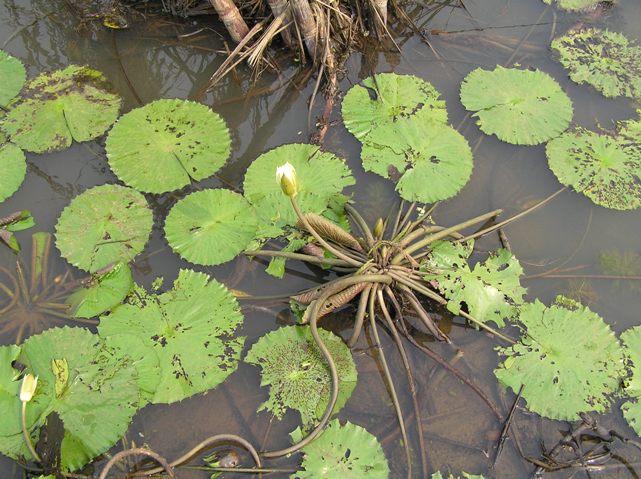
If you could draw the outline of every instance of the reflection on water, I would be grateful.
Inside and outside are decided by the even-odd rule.
[[[203,92],[209,78],[224,59],[225,44],[215,20],[203,17],[184,21],[150,14],[148,22],[134,21],[131,30],[115,31],[92,27],[79,29],[74,12],[64,1],[6,0],[0,10],[0,40],[7,51],[24,61],[30,76],[73,63],[87,64],[104,72],[124,99],[124,111],[155,99],[173,97],[197,99],[214,107],[227,122],[233,137],[232,158],[219,175],[197,186],[241,187],[244,170],[257,155],[283,143],[307,141],[313,130],[308,127],[308,101],[313,90],[313,77],[290,66],[278,78],[266,73],[255,83],[244,65],[218,83],[211,93]],[[414,19],[424,36],[412,35],[399,39],[402,55],[387,47],[385,52],[354,54],[347,60],[340,86],[342,92],[372,72],[392,71],[414,74],[434,84],[447,102],[450,118],[476,150],[473,178],[458,197],[438,207],[437,222],[449,225],[500,206],[512,215],[560,188],[547,166],[543,147],[515,147],[482,135],[458,102],[458,87],[463,77],[475,67],[513,64],[542,69],[558,80],[574,102],[574,123],[589,128],[633,116],[635,105],[629,99],[606,100],[589,87],[572,84],[548,49],[550,39],[581,23],[592,23],[641,39],[641,10],[637,0],[620,0],[615,7],[596,15],[565,14],[536,0],[465,1],[465,8],[442,7],[414,11]],[[582,297],[618,331],[640,322],[637,291],[609,280],[584,278],[580,275],[600,274],[599,258],[604,250],[640,254],[641,212],[613,212],[596,206],[582,196],[567,191],[547,206],[506,229],[512,248],[532,279],[526,281],[530,297],[547,302],[562,291]],[[211,434],[231,431],[269,449],[284,446],[297,418],[292,415],[280,422],[254,412],[267,397],[256,368],[241,364],[238,372],[216,390],[171,406],[150,406],[138,414],[127,438],[131,443],[148,445],[172,458]],[[430,466],[487,472],[501,428],[490,411],[466,386],[418,353],[411,354],[424,414],[423,423]],[[116,180],[107,166],[102,142],[92,142],[50,155],[27,154],[30,171],[20,191],[0,206],[0,217],[25,207],[32,210],[40,231],[52,231],[57,217],[73,196],[89,187]],[[403,475],[403,452],[394,414],[372,351],[372,338],[363,334],[354,352],[359,370],[359,384],[341,416],[364,426],[382,441],[396,478]],[[502,390],[490,373],[497,363],[492,339],[455,323],[450,334],[456,347],[429,344],[476,383],[507,412],[515,396]],[[275,281],[265,275],[263,262],[240,259],[230,264],[204,269],[234,288],[267,295],[293,292],[322,280],[326,272],[290,262],[285,280]],[[359,163],[359,144],[337,120],[326,137],[325,147],[346,158],[360,185],[351,192],[369,222],[394,206],[395,198],[391,183],[363,171]],[[189,266],[169,251],[159,229],[168,209],[193,188],[149,199],[158,220],[145,254],[133,265],[137,281],[147,285],[160,274],[171,284],[179,267]],[[516,441],[526,456],[540,457],[540,440],[551,448],[564,426],[520,411],[515,418]],[[245,306],[248,348],[264,332],[294,321],[281,302]],[[525,477],[533,470],[520,457],[511,439],[505,447],[490,477]],[[326,320],[327,327],[348,337],[353,311],[348,309]],[[603,424],[633,436],[617,409],[600,419]],[[620,464],[615,468],[593,473],[594,477],[638,477]],[[11,479],[23,476],[10,461],[0,457],[0,475]],[[0,250],[0,266],[13,271],[16,257],[5,249]],[[479,251],[498,247],[497,237],[480,241]],[[392,370],[403,371],[399,359],[390,353]],[[408,391],[404,375],[398,375],[397,390]],[[566,470],[551,475],[555,477],[585,477]],[[199,471],[182,472],[180,477],[208,477]],[[417,444],[411,417],[407,419],[412,443]],[[410,396],[402,398],[404,411],[412,411]],[[631,464],[640,459],[626,449],[625,457]],[[316,104],[310,117],[312,125],[322,106]],[[575,277],[541,277],[550,271]],[[31,231],[17,234],[28,245]],[[280,460],[276,466],[289,467],[293,461]],[[57,272],[65,263],[55,255]],[[332,119],[339,120],[338,107]]]

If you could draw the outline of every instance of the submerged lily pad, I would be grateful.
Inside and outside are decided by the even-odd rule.
[[[600,316],[583,306],[569,299],[561,297],[548,309],[540,301],[522,306],[519,320],[525,328],[524,334],[516,345],[498,349],[506,358],[495,371],[497,378],[506,386],[517,392],[523,384],[522,397],[526,400],[528,409],[548,418],[563,420],[576,420],[578,413],[591,411],[602,412],[609,408],[612,395],[617,392],[624,373],[622,350],[613,332]]]
[[[630,399],[622,404],[621,408],[624,416],[630,426],[634,429],[637,434],[641,434],[641,403],[639,400],[641,397],[641,325],[622,332],[620,340],[624,345],[624,352],[626,360],[631,372],[631,376],[625,380],[624,387],[624,392]]]
[[[169,246],[183,258],[193,263],[204,265],[217,265],[233,259],[248,246],[255,236],[258,226],[256,215],[253,208],[241,194],[219,189],[210,189],[193,193],[176,203],[169,212],[165,225],[165,233]]]
[[[430,255],[421,266],[426,281],[436,281],[439,289],[448,300],[447,309],[456,315],[460,313],[462,305],[466,303],[469,314],[481,322],[492,321],[501,327],[505,325],[505,319],[514,319],[518,314],[518,308],[523,302],[523,297],[527,290],[520,285],[520,280],[523,270],[515,256],[506,249],[501,249],[470,269],[467,259],[471,255],[473,242],[466,245],[443,241],[435,244]]]
[[[414,121],[399,120],[395,123],[379,127],[368,137],[363,145],[361,157],[365,171],[372,171],[386,178],[397,179],[397,191],[404,200],[430,203],[455,196],[469,180],[473,167],[471,150],[465,138],[454,129],[446,125],[436,123],[424,124]]]
[[[3,128],[10,136],[12,141],[25,150],[39,153],[63,149],[71,145],[72,140],[80,142],[96,138],[104,133],[118,117],[121,99],[112,90],[105,77],[99,72],[90,68],[72,65],[62,70],[42,74],[26,83],[20,98],[12,105],[3,122]]]
[[[641,120],[629,120],[618,122],[615,130],[611,131],[604,130],[598,133],[579,127],[549,142],[546,148],[549,166],[562,184],[569,186],[591,199],[594,203],[609,208],[620,210],[635,209],[641,207]]]
[[[19,147],[11,143],[6,143],[0,146],[0,177],[0,202],[4,201],[17,191],[25,178],[27,165],[24,153]]]
[[[524,70],[513,68],[507,69],[498,65],[492,72],[478,68],[468,74],[461,84],[460,98],[466,109],[473,111],[480,129],[488,135],[495,134],[499,139],[512,144],[535,145],[556,137],[568,127],[573,115],[572,102],[554,79],[544,72]]]
[[[231,338],[243,320],[236,298],[223,285],[206,274],[188,270],[180,270],[172,289],[160,294],[149,293],[139,286],[134,286],[134,290],[125,303],[113,309],[110,314],[101,318],[99,333],[110,346],[133,358],[137,363],[143,361],[142,368],[138,368],[140,379],[147,393],[146,399],[153,403],[172,403],[215,387],[224,381],[236,368],[245,337]],[[150,362],[158,366],[149,368]]]
[[[354,184],[354,179],[344,161],[331,153],[321,151],[318,146],[309,144],[286,144],[260,155],[248,168],[244,180],[244,194],[248,201],[255,207],[259,224],[258,237],[266,238],[279,236],[285,226],[294,226],[298,220],[289,199],[282,191],[275,177],[276,169],[288,161],[295,168],[298,180],[299,190],[296,198],[303,213],[315,213],[320,214],[327,210],[331,204],[342,198],[342,190],[346,187]]]
[[[175,99],[161,99],[135,109],[122,116],[111,130],[106,141],[106,148],[109,164],[116,175],[125,183],[141,191],[158,194],[182,188],[192,181],[200,181],[216,173],[225,163],[230,153],[231,139],[225,123],[220,116],[205,105],[190,101]]]
[[[2,80],[2,85],[0,85],[0,105],[5,106],[19,93],[26,80],[26,71],[21,61],[1,50],[0,51],[0,77]]]
[[[108,184],[92,188],[75,197],[63,211],[56,226],[56,244],[63,257],[78,268],[91,272],[95,272],[114,263],[129,261],[142,251],[148,239],[153,223],[152,214],[143,195],[130,188]]]
[[[349,90],[345,96],[342,105],[342,114],[345,126],[359,140],[364,141],[372,131],[384,126],[394,134],[402,131],[402,126],[396,124],[397,120],[406,119],[420,120],[421,125],[431,122],[447,124],[448,118],[445,102],[439,99],[440,93],[429,83],[415,76],[409,75],[400,75],[393,73],[381,73],[363,80],[362,85],[356,85]]]
[[[67,298],[66,302],[70,307],[69,314],[74,317],[81,318],[91,318],[109,310],[120,303],[128,294],[133,286],[133,282],[131,270],[126,264],[119,263],[109,267],[104,271],[100,271],[93,275],[87,280],[83,281],[79,288],[75,291]]]
[[[261,366],[261,386],[269,386],[269,399],[261,405],[260,410],[266,409],[272,412],[277,418],[282,419],[288,407],[300,412],[303,426],[308,427],[322,416],[329,401],[331,382],[329,369],[321,352],[312,337],[310,328],[305,326],[286,326],[262,336],[245,357],[245,362]],[[356,368],[349,348],[342,342],[341,338],[327,331],[319,329],[319,335],[329,351],[336,365],[339,379],[339,394],[335,408],[335,412],[341,409],[351,395],[357,380]]]
[[[554,2],[560,9],[570,11],[584,11],[596,8],[596,7],[605,0],[543,0],[544,3],[550,5]]]
[[[302,470],[290,475],[291,479],[339,478],[344,479],[385,479],[389,477],[390,471],[383,449],[375,437],[362,427],[348,422],[342,426],[338,420],[332,420],[321,435],[302,449],[304,456],[301,466]]]

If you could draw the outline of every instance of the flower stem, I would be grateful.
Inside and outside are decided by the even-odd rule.
[[[29,432],[27,428],[26,421],[26,411],[27,401],[22,401],[21,420],[22,430],[25,442],[29,451],[33,457],[37,462],[41,462],[41,459],[35,450],[34,446],[33,446]]]

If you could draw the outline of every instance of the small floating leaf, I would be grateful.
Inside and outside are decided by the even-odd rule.
[[[42,74],[27,82],[20,98],[12,105],[3,122],[3,128],[10,136],[12,141],[25,150],[39,153],[63,149],[71,145],[72,140],[80,142],[90,140],[102,135],[117,118],[120,106],[120,98],[113,93],[105,77],[99,72],[90,68],[72,65],[62,70]]]
[[[129,293],[133,285],[132,273],[128,265],[122,263],[118,263],[112,267],[108,267],[106,271],[99,271],[88,279],[83,281],[78,289],[71,294],[65,301],[70,307],[69,314],[74,317],[81,318],[91,318],[111,309],[122,302]]]
[[[131,111],[122,116],[110,131],[106,141],[107,156],[111,168],[122,181],[140,191],[159,194],[181,188],[193,181],[200,181],[216,173],[225,163],[230,153],[231,139],[225,123],[219,115],[206,106],[192,101],[173,99],[161,99]]]
[[[348,422],[342,427],[338,420],[332,420],[321,435],[302,449],[304,456],[301,466],[302,470],[291,475],[290,479],[315,479],[319,478],[362,479],[385,479],[389,477],[390,471],[383,449],[375,437],[362,427]]]
[[[570,11],[584,11],[592,9],[597,7],[601,2],[605,3],[604,0],[543,0],[544,3],[550,5],[554,2],[560,9]]]
[[[497,66],[492,72],[478,68],[467,75],[461,85],[460,98],[466,109],[473,111],[480,129],[488,135],[495,134],[499,139],[512,144],[534,145],[545,142],[557,136],[569,126],[573,113],[571,101],[554,79],[544,72],[524,70]]]
[[[26,210],[15,212],[5,217],[0,219],[0,241],[4,243],[12,249],[17,252],[21,251],[21,247],[13,233],[25,230],[33,227],[35,223],[30,211]]]
[[[176,203],[169,212],[165,225],[165,233],[169,246],[183,258],[195,264],[208,265],[217,265],[233,259],[248,246],[255,236],[258,226],[256,215],[253,208],[241,194],[219,189],[208,189],[191,194]]]
[[[108,184],[92,188],[75,197],[63,211],[56,226],[56,244],[63,257],[78,268],[91,272],[95,272],[114,263],[129,261],[142,251],[148,239],[153,223],[152,214],[143,195],[130,188]]]
[[[569,186],[591,199],[594,203],[609,208],[620,210],[635,209],[641,207],[641,121],[637,120],[619,121],[615,130],[595,132],[578,127],[549,142],[546,148],[549,166],[562,184]]]
[[[393,73],[381,73],[363,80],[362,85],[356,85],[347,92],[342,104],[342,113],[345,126],[359,140],[364,141],[371,132],[386,125],[388,130],[395,134],[402,131],[402,127],[396,125],[397,120],[409,118],[419,120],[422,125],[431,122],[447,124],[448,116],[444,101],[439,99],[440,93],[429,83],[415,76],[409,75],[400,75]]]
[[[288,408],[300,411],[303,426],[308,427],[323,415],[329,399],[331,380],[329,369],[311,334],[310,328],[306,326],[286,326],[262,336],[245,357],[245,362],[261,366],[261,386],[269,386],[269,398],[259,410],[267,409],[273,413],[280,420]],[[339,393],[335,411],[340,410],[349,398],[356,384],[357,374],[350,350],[339,337],[327,331],[319,329],[319,335],[329,351],[336,365],[339,379]]]
[[[518,343],[512,346],[498,349],[507,359],[493,372],[502,383],[516,392],[523,385],[522,395],[530,410],[549,418],[563,420],[576,420],[578,413],[590,411],[603,412],[609,408],[611,395],[618,390],[624,372],[622,350],[614,334],[601,317],[587,308],[567,298],[559,297],[556,305],[546,308],[540,301],[522,306],[519,320],[525,328],[524,334]]]
[[[26,71],[21,61],[1,50],[0,51],[0,77],[2,80],[2,84],[0,87],[0,105],[5,106],[19,93],[26,79]]]
[[[23,151],[18,147],[12,143],[6,143],[0,146],[0,177],[0,202],[4,201],[17,191],[23,181],[26,174],[26,160]]]
[[[641,47],[630,44],[627,38],[620,33],[594,29],[584,29],[582,30],[573,30],[552,42],[551,47],[559,52],[561,64],[569,71],[570,78],[577,83],[587,83],[593,86],[605,96],[610,97],[624,96],[634,98],[641,98]]]
[[[101,318],[99,333],[110,345],[138,362],[147,357],[157,360],[157,368],[150,368],[148,362],[138,369],[141,381],[148,386],[155,383],[155,388],[147,389],[147,398],[153,403],[172,403],[215,387],[222,382],[235,370],[244,341],[244,337],[231,338],[243,320],[237,301],[224,286],[206,274],[188,270],[181,270],[171,290],[159,294],[149,293],[137,285],[124,304],[114,308],[110,314]]]
[[[622,332],[620,339],[624,346],[624,350],[625,358],[631,372],[631,376],[624,381],[624,392],[630,399],[622,404],[621,408],[624,416],[630,426],[634,429],[637,434],[641,434],[641,403],[639,400],[641,397],[641,326],[637,326]]]

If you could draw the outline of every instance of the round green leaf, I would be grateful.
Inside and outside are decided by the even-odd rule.
[[[556,304],[548,308],[538,301],[522,306],[519,321],[527,328],[523,336],[514,346],[498,349],[506,358],[494,372],[499,381],[516,392],[523,386],[522,396],[527,402],[528,409],[548,418],[563,420],[576,420],[578,413],[590,411],[603,412],[609,408],[612,394],[618,390],[624,372],[622,349],[610,328],[601,317],[587,308],[566,298],[560,297],[565,305]]]
[[[23,181],[26,174],[26,160],[23,151],[18,147],[11,143],[6,143],[0,146],[0,177],[0,202],[4,201],[12,195],[19,188]]]
[[[554,2],[560,9],[570,11],[584,11],[596,8],[603,0],[543,0],[544,3],[550,5]]]
[[[307,428],[322,416],[329,401],[331,382],[330,372],[325,360],[312,337],[310,328],[305,326],[286,326],[262,336],[245,357],[245,362],[261,366],[261,386],[269,386],[269,399],[261,405],[260,410],[267,409],[281,420],[288,408],[299,410],[303,425]],[[319,329],[319,335],[329,351],[336,365],[339,379],[339,395],[335,408],[335,412],[339,411],[350,397],[357,380],[357,373],[350,350],[339,337],[327,331]]]
[[[75,291],[66,299],[66,303],[71,306],[68,314],[74,317],[81,318],[91,318],[111,309],[122,301],[128,294],[132,288],[133,282],[131,271],[127,264],[119,263],[104,272],[99,272],[93,275],[87,280],[83,281],[80,287]]]
[[[342,427],[338,420],[332,420],[321,435],[302,449],[304,456],[301,466],[302,470],[291,475],[290,479],[316,479],[320,478],[361,479],[385,479],[389,477],[390,471],[383,449],[374,436],[362,427],[348,422]]]
[[[627,330],[622,333],[620,339],[624,346],[624,352],[626,361],[631,373],[630,377],[626,379],[624,389],[625,394],[631,399],[622,404],[621,408],[624,416],[630,426],[634,429],[637,434],[641,434],[641,402],[638,401],[641,396],[641,325]]]
[[[296,169],[299,187],[299,191],[296,197],[302,212],[321,214],[329,208],[331,203],[336,201],[345,187],[355,184],[349,169],[343,160],[330,153],[321,151],[318,146],[309,144],[286,144],[260,155],[248,168],[244,180],[244,195],[255,208],[258,218],[259,226],[258,237],[275,237],[280,235],[283,227],[296,224],[298,219],[293,209],[289,198],[283,193],[275,175],[278,167],[288,162]]]
[[[498,65],[492,72],[478,68],[467,75],[461,85],[460,97],[465,108],[474,112],[480,129],[488,135],[495,134],[499,139],[512,144],[535,145],[546,141],[559,135],[569,126],[573,113],[571,101],[554,79],[544,72],[504,68]]]
[[[455,196],[469,180],[473,168],[472,153],[466,140],[461,134],[449,126],[428,121],[410,120],[399,120],[393,124],[381,126],[371,133],[364,142],[361,155],[364,170],[372,171],[384,177],[395,179],[400,175],[396,188],[402,198],[411,201],[430,203]]]
[[[212,175],[224,165],[230,153],[231,140],[226,125],[219,115],[206,106],[192,101],[173,99],[161,99],[131,111],[121,117],[111,130],[106,141],[107,156],[111,168],[122,181],[140,191],[160,194],[181,188],[193,181],[199,181]]]
[[[138,369],[139,380],[145,384],[149,395],[145,398],[154,403],[172,403],[215,387],[222,382],[235,370],[244,342],[244,337],[231,338],[243,320],[237,301],[224,286],[206,274],[188,270],[180,270],[172,289],[160,294],[149,293],[137,285],[124,304],[114,308],[110,314],[101,318],[99,333],[113,347],[132,357],[136,362],[146,357],[156,358],[157,368],[149,367],[149,361]]]
[[[168,214],[165,225],[165,233],[169,246],[183,258],[193,263],[204,265],[217,265],[233,259],[248,246],[255,236],[258,226],[256,215],[253,208],[242,195],[230,191],[218,189],[210,189],[193,193],[176,203]]]
[[[631,45],[626,37],[619,33],[595,29],[584,30],[573,30],[552,42],[551,47],[559,53],[561,63],[569,72],[570,78],[577,83],[587,83],[593,86],[607,97],[624,96],[634,98],[641,98],[641,46]]]
[[[362,85],[355,85],[346,94],[342,104],[342,114],[345,126],[359,140],[364,141],[371,132],[385,126],[395,134],[402,131],[402,127],[395,123],[401,119],[414,119],[419,120],[423,123],[431,121],[438,123],[447,124],[448,116],[444,101],[438,99],[440,94],[431,84],[415,76],[409,75],[400,75],[393,73],[381,73],[363,80]]]
[[[5,106],[19,93],[26,79],[26,71],[21,61],[1,50],[0,51],[0,78],[2,78],[2,84],[0,87],[0,105]]]
[[[120,106],[120,98],[113,93],[105,77],[99,72],[90,68],[72,65],[63,70],[42,74],[27,83],[20,98],[12,106],[4,120],[3,127],[10,136],[12,141],[25,150],[39,153],[63,149],[71,145],[72,140],[80,142],[90,140],[102,135],[117,118]]]
[[[114,263],[129,261],[142,251],[148,239],[153,223],[152,214],[143,195],[132,189],[117,185],[102,185],[87,190],[75,198],[63,211],[56,226],[56,244],[63,257],[78,268],[91,272],[95,272]]]
[[[596,133],[579,127],[549,142],[546,148],[549,166],[561,183],[585,195],[598,205],[619,210],[635,209],[641,207],[641,121],[637,120],[618,121],[616,130]]]

